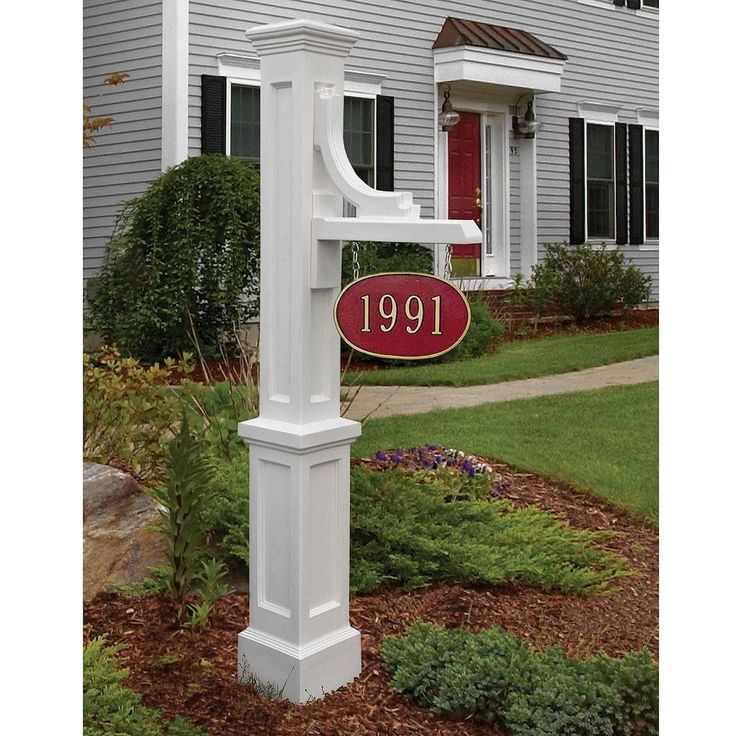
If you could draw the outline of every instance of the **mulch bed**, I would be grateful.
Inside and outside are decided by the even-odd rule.
[[[127,643],[128,685],[142,694],[145,704],[161,708],[170,718],[181,712],[189,721],[207,728],[212,736],[307,734],[315,736],[392,736],[501,734],[481,723],[439,717],[392,691],[378,650],[385,635],[402,633],[415,618],[472,631],[499,624],[539,649],[557,643],[573,656],[584,656],[601,650],[615,657],[645,646],[658,655],[658,534],[653,528],[598,500],[527,473],[520,473],[496,461],[493,466],[511,486],[502,494],[517,506],[534,504],[555,513],[576,527],[615,532],[604,547],[627,558],[634,575],[615,583],[616,592],[606,596],[580,597],[544,592],[518,585],[484,586],[457,584],[434,584],[409,592],[387,585],[376,593],[351,599],[351,624],[362,632],[363,671],[358,680],[307,706],[269,700],[236,681],[237,635],[248,624],[248,595],[233,594],[218,601],[207,628],[196,632],[176,627],[173,607],[165,597],[134,598],[104,593],[85,606],[86,638],[106,633],[110,641]],[[163,664],[161,657],[176,655],[176,663]]]

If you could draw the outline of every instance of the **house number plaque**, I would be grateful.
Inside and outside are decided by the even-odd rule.
[[[334,316],[338,331],[347,344],[364,353],[378,357],[397,359],[424,359],[439,356],[454,348],[463,339],[470,325],[470,308],[464,295],[450,283],[434,276],[414,273],[384,273],[361,278],[347,285],[337,298],[334,309]]]

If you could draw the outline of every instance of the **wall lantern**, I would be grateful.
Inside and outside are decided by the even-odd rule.
[[[443,132],[447,132],[458,123],[460,119],[460,115],[453,110],[452,104],[450,98],[450,87],[448,86],[444,92],[444,100],[438,116],[438,123]]]
[[[517,113],[518,103],[524,95],[521,95],[517,100],[514,107],[514,112],[512,120],[512,125],[515,137],[519,138],[534,139],[536,133],[541,127],[541,122],[536,120],[533,110],[534,97],[530,96],[525,114],[523,119],[519,120]]]

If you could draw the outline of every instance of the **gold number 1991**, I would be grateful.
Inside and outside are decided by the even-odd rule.
[[[424,305],[420,296],[415,294],[409,296],[404,305],[404,313],[408,320],[414,324],[405,327],[407,333],[414,334],[420,330],[424,321]],[[381,319],[388,320],[388,324],[380,324],[380,330],[385,333],[391,332],[396,326],[398,314],[398,307],[395,297],[389,294],[383,294],[378,301],[378,309]],[[434,321],[432,335],[441,335],[441,295],[430,298],[434,305],[433,315]],[[365,294],[361,298],[363,305],[363,325],[360,332],[368,333],[372,331],[370,323],[370,295]]]

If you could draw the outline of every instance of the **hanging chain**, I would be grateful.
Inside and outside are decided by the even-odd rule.
[[[445,254],[444,279],[449,281],[452,275],[452,246],[449,244],[447,244]]]
[[[352,254],[353,276],[354,281],[359,279],[360,274],[359,251],[359,244],[353,240],[352,245]]]

